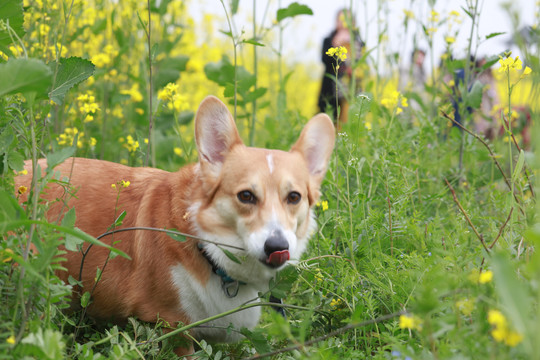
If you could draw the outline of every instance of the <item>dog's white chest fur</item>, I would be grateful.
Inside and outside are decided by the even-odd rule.
[[[201,284],[195,277],[180,264],[171,268],[171,275],[175,287],[178,293],[183,312],[188,316],[191,323],[228,311],[246,303],[260,301],[257,297],[258,291],[250,285],[240,285],[238,293],[235,297],[230,298],[226,296],[221,284],[221,278],[213,273],[205,285]],[[210,342],[234,342],[239,340],[243,337],[238,331],[243,327],[251,329],[257,324],[261,311],[260,307],[256,306],[207,323],[193,330],[192,334],[197,338],[203,338]],[[228,329],[231,322],[235,330]]]

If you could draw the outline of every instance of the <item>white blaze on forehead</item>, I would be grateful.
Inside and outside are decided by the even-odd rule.
[[[269,169],[270,174],[272,174],[274,169],[274,165],[273,158],[272,154],[267,154],[266,158]]]

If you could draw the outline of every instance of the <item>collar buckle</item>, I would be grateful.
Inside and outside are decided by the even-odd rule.
[[[222,279],[222,288],[225,294],[228,298],[233,298],[238,295],[240,283],[237,281],[227,282]]]

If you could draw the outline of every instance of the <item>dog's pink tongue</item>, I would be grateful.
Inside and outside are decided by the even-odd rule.
[[[270,254],[267,260],[267,263],[272,265],[275,266],[279,266],[284,264],[290,257],[289,251],[287,250],[284,250],[280,251],[276,251]]]

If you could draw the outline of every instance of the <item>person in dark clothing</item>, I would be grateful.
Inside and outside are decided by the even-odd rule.
[[[336,99],[340,110],[340,122],[346,122],[347,116],[347,104],[345,96],[346,91],[345,84],[350,78],[352,74],[352,70],[349,59],[339,65],[338,76],[337,97],[336,94],[336,85],[335,72],[336,62],[334,58],[326,54],[329,48],[342,46],[346,47],[350,55],[351,41],[351,31],[347,25],[346,16],[350,16],[350,12],[345,9],[339,11],[337,16],[336,27],[323,41],[322,52],[322,61],[325,67],[318,102],[318,107],[321,112],[328,112],[333,115],[334,122],[337,123],[338,113],[336,105]],[[356,53],[359,54],[363,45],[358,32],[354,27],[354,21],[351,16],[349,23],[352,22]]]

